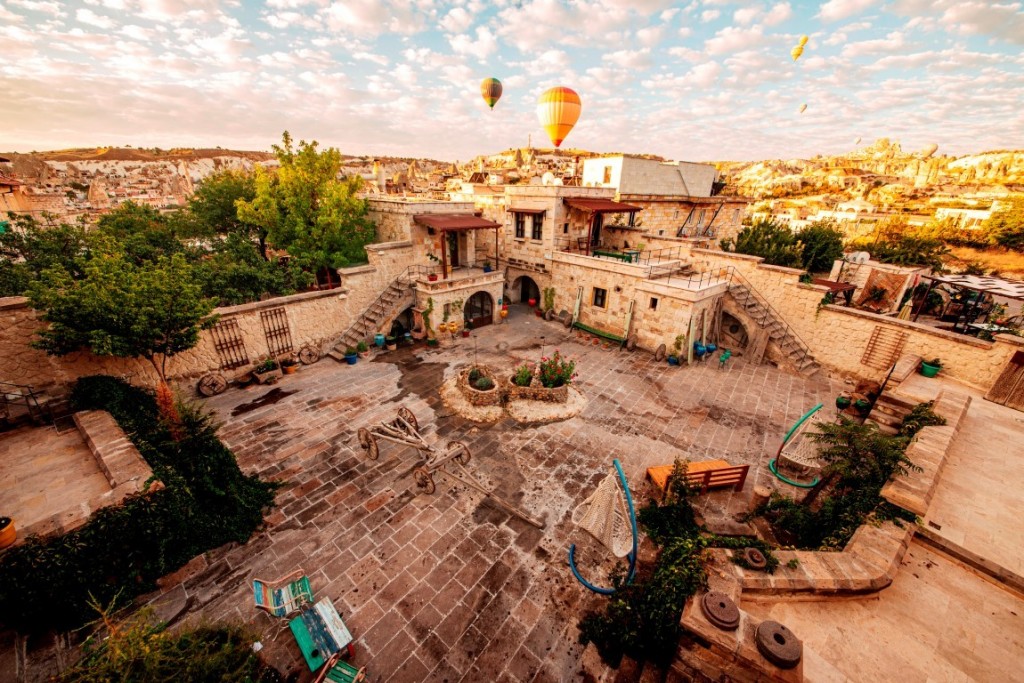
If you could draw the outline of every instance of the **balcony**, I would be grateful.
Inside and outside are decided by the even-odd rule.
[[[418,288],[434,293],[448,291],[468,287],[504,282],[504,272],[499,269],[493,269],[486,273],[482,267],[468,266],[459,266],[452,268],[450,273],[446,279],[440,266],[420,266],[412,276]],[[437,279],[431,280],[432,276]]]

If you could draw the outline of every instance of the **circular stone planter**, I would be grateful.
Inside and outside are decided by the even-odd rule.
[[[509,400],[522,400],[541,401],[553,403],[565,403],[568,399],[569,384],[553,388],[544,387],[536,377],[532,377],[530,385],[524,387],[515,384],[513,374],[507,380],[505,390]]]
[[[464,370],[459,374],[457,387],[468,402],[475,407],[500,405],[502,401],[502,391],[492,372],[488,368],[481,366],[475,366]],[[478,371],[480,377],[485,377],[491,380],[493,387],[487,391],[476,388],[470,380],[469,375],[474,369]]]

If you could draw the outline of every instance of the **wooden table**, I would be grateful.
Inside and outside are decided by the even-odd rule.
[[[333,655],[346,647],[351,658],[354,653],[353,638],[340,616],[329,599],[322,599],[289,621],[289,626],[311,671],[316,671]]]

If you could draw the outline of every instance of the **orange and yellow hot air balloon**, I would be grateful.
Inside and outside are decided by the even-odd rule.
[[[538,117],[554,145],[558,147],[567,136],[579,118],[582,106],[578,94],[573,90],[567,87],[557,86],[542,93],[538,100],[537,109]]]
[[[793,47],[791,51],[791,56],[794,61],[798,60],[803,53],[804,49],[802,46],[796,45],[798,46]]]
[[[802,104],[799,109],[799,113],[803,113],[807,108],[807,104]]]
[[[807,43],[809,39],[807,35],[802,35],[799,41],[799,46],[802,47],[806,46]]]
[[[482,81],[480,88],[481,94],[484,100],[492,110],[494,106],[500,98],[503,90],[501,82],[495,78],[487,78]]]

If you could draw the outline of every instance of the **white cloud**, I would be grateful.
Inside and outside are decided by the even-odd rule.
[[[20,23],[24,21],[24,17],[18,14],[16,14],[5,8],[4,5],[0,4],[0,21],[6,24]]]
[[[642,45],[649,48],[655,46],[662,40],[665,30],[665,26],[656,26],[654,27],[648,27],[637,30],[635,34],[637,41]]]
[[[106,16],[98,15],[91,10],[86,8],[81,8],[76,11],[76,20],[81,23],[97,27],[103,29],[108,29],[112,28],[114,24],[112,19]]]
[[[645,69],[650,67],[652,62],[649,48],[635,51],[624,50],[616,51],[604,55],[603,60],[620,67],[635,69]]]
[[[750,25],[762,11],[760,7],[756,6],[751,6],[738,9],[733,13],[733,20],[740,25]]]
[[[472,25],[474,20],[471,14],[461,7],[454,7],[442,20],[440,24],[444,29],[450,33],[461,33],[469,29]]]
[[[712,21],[716,19],[720,16],[721,12],[718,10],[706,10],[701,13],[701,18],[702,22],[707,23]]]
[[[26,10],[38,12],[55,16],[63,16],[64,12],[59,3],[51,1],[23,0],[9,0],[10,6],[20,7]],[[0,14],[0,18],[3,18],[3,14]],[[2,6],[0,6],[0,11],[2,11]]]
[[[893,4],[892,10],[905,16],[924,17],[919,23],[936,24],[946,31],[967,35],[988,35],[1017,44],[1024,44],[1024,3],[1016,0],[897,0]]]
[[[782,2],[773,6],[764,17],[763,23],[769,26],[774,26],[786,21],[792,17],[792,9],[789,2]]]
[[[830,0],[822,5],[818,16],[824,21],[828,22],[837,21],[859,13],[877,4],[878,0]]]
[[[710,54],[721,54],[733,52],[743,48],[749,48],[761,44],[763,37],[763,30],[758,24],[748,29],[729,26],[721,30],[713,37],[705,42],[705,49]]]
[[[494,53],[497,49],[497,42],[494,35],[488,27],[482,26],[476,29],[476,40],[473,40],[470,35],[465,33],[456,35],[449,38],[449,42],[454,52],[461,54],[475,56],[482,59]]]
[[[851,43],[847,43],[843,48],[841,54],[845,58],[854,58],[877,54],[896,53],[905,51],[904,35],[900,32],[891,32],[883,39],[874,39]]]

